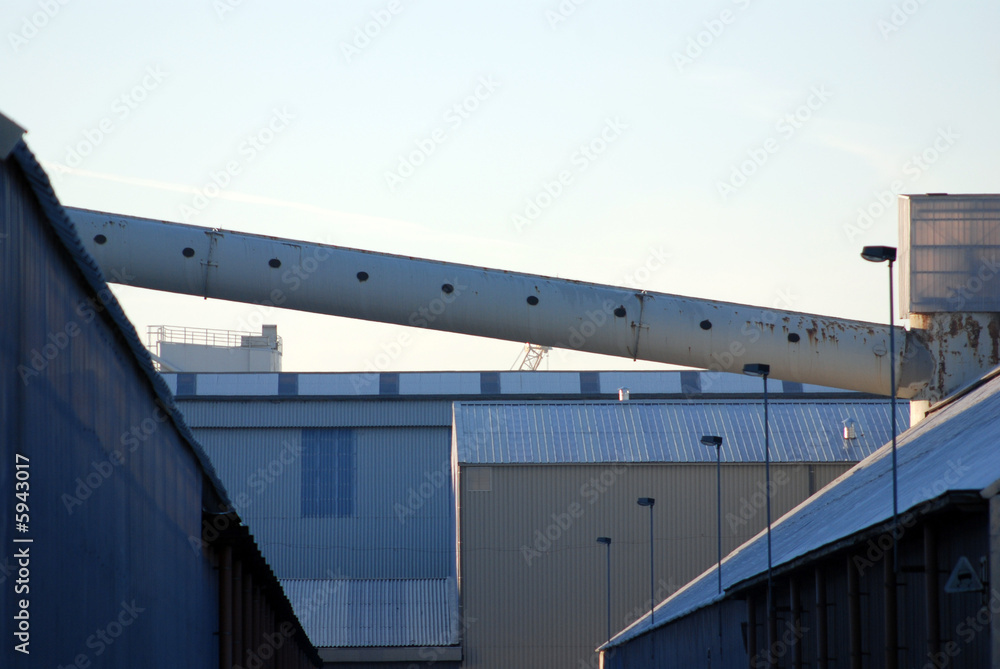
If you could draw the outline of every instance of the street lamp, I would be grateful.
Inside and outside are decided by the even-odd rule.
[[[769,443],[768,401],[767,384],[767,378],[770,372],[770,365],[756,363],[744,365],[743,370],[744,374],[763,378],[764,429],[765,439],[766,516],[767,526],[766,536],[767,550],[767,586],[766,601],[768,621],[768,637],[769,657],[774,657],[770,650],[775,642],[776,628],[776,621],[773,615],[772,578],[772,549],[771,526],[771,493]]]
[[[706,446],[715,448],[717,452],[717,561],[718,583],[718,591],[721,595],[722,589],[721,560],[722,556],[721,505],[721,445],[724,439],[720,436],[707,435],[700,438],[701,443]]]
[[[655,610],[654,583],[654,562],[653,539],[653,507],[656,499],[648,497],[642,497],[637,500],[638,506],[649,507],[650,512],[649,516],[650,522],[650,574],[651,618],[650,627],[652,628],[654,620]]]
[[[888,246],[864,246],[860,256],[867,261],[878,263],[888,261],[889,277],[889,357],[891,396],[891,422],[892,444],[891,459],[892,465],[893,509],[893,566],[894,572],[898,572],[898,552],[896,548],[896,541],[898,526],[898,494],[897,471],[897,435],[895,361],[894,331],[893,278],[892,268],[897,256],[897,248]]]
[[[610,546],[612,542],[612,538],[603,536],[596,539],[598,543],[606,545],[608,550],[606,551],[607,559],[607,639],[611,639],[611,579],[610,556]]]
[[[716,469],[717,477],[717,564],[718,592],[721,596],[722,590],[722,577],[721,570],[722,548],[721,502],[721,447],[723,440],[722,436],[706,435],[701,437],[700,441],[703,445],[716,448],[717,454],[717,465]],[[718,630],[720,659],[722,650],[722,605],[720,601],[718,608]]]

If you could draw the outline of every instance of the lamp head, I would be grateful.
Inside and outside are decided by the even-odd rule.
[[[867,261],[879,263],[884,261],[895,262],[897,255],[897,248],[888,246],[864,246],[860,256]]]
[[[612,543],[612,539],[610,537],[606,537],[602,536],[603,537],[598,537],[596,540],[597,542],[602,544],[609,545]]]
[[[703,445],[711,447],[719,448],[723,442],[723,438],[721,436],[708,435],[700,437],[700,441]]]
[[[743,374],[751,376],[764,377],[768,376],[770,373],[770,364],[752,363],[743,365]]]
[[[638,505],[646,507],[652,507],[655,503],[655,499],[648,497],[642,497],[637,500]]]

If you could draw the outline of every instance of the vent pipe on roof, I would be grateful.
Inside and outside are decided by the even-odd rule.
[[[629,401],[630,397],[630,392],[629,388],[624,387],[619,389],[618,394],[619,401]]]

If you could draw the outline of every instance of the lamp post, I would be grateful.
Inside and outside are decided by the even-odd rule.
[[[724,439],[720,436],[707,435],[701,437],[700,441],[703,445],[716,448],[717,454],[717,465],[716,469],[717,477],[717,559],[718,591],[721,595],[722,589],[721,560],[722,556],[721,519],[721,445]]]
[[[603,536],[597,538],[596,541],[607,546],[606,556],[607,570],[607,639],[611,639],[611,580],[610,557],[610,546],[612,542],[612,538]]]
[[[700,441],[703,445],[715,448],[717,453],[717,465],[716,469],[717,477],[717,564],[718,592],[721,596],[722,590],[722,577],[721,570],[722,548],[721,503],[721,445],[724,439],[720,436],[706,435],[701,437]],[[720,659],[722,650],[722,605],[720,601],[718,608],[718,631]]]
[[[637,500],[638,506],[648,507],[650,511],[649,517],[650,523],[650,574],[651,616],[650,627],[652,628],[654,621],[655,609],[654,586],[654,562],[653,529],[653,507],[656,499],[648,497],[642,497]]]
[[[894,572],[898,572],[898,552],[896,548],[896,541],[898,526],[897,440],[896,398],[894,329],[893,280],[892,268],[897,256],[897,248],[887,246],[864,246],[860,256],[867,261],[878,263],[888,261],[889,277],[889,359],[891,394],[891,422],[892,444],[891,451],[893,502],[893,566]]]
[[[767,555],[767,584],[766,601],[768,625],[768,656],[772,661],[774,657],[771,650],[775,641],[776,629],[776,620],[774,616],[772,590],[772,550],[771,527],[771,493],[769,443],[768,397],[767,388],[767,378],[770,372],[770,365],[756,363],[743,365],[743,373],[747,375],[761,377],[763,381],[764,427],[765,441],[766,515],[767,529],[766,533]]]

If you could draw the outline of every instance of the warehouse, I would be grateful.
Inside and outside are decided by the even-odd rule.
[[[1,604],[7,635],[0,656],[3,667],[228,667],[235,666],[302,667],[319,665],[319,658],[305,634],[279,584],[238,515],[231,511],[228,495],[208,459],[187,428],[128,320],[84,249],[37,161],[21,140],[22,131],[0,115],[0,312],[8,318],[0,333],[0,451],[0,487],[7,496],[0,525]]]
[[[897,446],[899,524],[893,524],[891,443],[884,446],[837,481],[773,523],[772,615],[768,617],[766,533],[761,533],[729,555],[722,563],[723,596],[717,592],[717,572],[711,568],[657,607],[653,625],[648,614],[600,647],[605,667],[685,667],[704,662],[706,657],[722,658],[716,666],[847,667],[982,667],[999,665],[998,593],[994,584],[1000,576],[1000,463],[995,446],[1000,420],[1000,377],[996,370],[932,409],[925,420],[900,436]]]
[[[620,388],[629,387],[629,397],[700,403],[717,398],[743,398],[750,414],[759,412],[759,381],[739,375],[698,372],[385,372],[374,374],[322,373],[164,373],[191,428],[208,453],[298,611],[304,602],[316,604],[302,622],[325,661],[336,666],[391,661],[444,665],[462,660],[463,638],[478,626],[459,614],[456,530],[451,458],[454,402],[471,400],[510,403],[583,401],[615,406]],[[866,400],[854,393],[801,384],[773,382],[774,397],[801,400],[807,405],[836,407],[814,417],[825,424],[824,439],[840,436],[846,419],[858,418],[860,438],[844,451],[849,462],[862,458],[885,430],[886,402]],[[324,515],[312,515],[307,503],[318,482],[309,479],[319,463],[310,451],[322,445],[342,453],[328,467],[351,470],[345,479],[331,472],[324,497],[341,500]],[[760,499],[760,489],[746,489],[742,506],[733,508],[735,526],[748,538]],[[839,462],[813,469],[813,487],[820,486],[846,467]],[[788,505],[809,493],[809,472],[805,472]],[[633,620],[648,607],[648,593],[629,605]],[[594,438],[613,440],[599,425]],[[599,637],[582,644],[590,655]],[[749,485],[762,485],[763,477],[753,475]]]
[[[771,487],[765,479],[761,400],[753,398],[610,402],[455,402],[453,456],[457,465],[461,612],[466,625],[464,667],[576,667],[597,665],[593,649],[611,634],[648,613],[651,603],[665,598],[716,560],[720,535],[726,553],[747,540],[766,524],[767,489],[776,514],[789,510],[873,452],[889,436],[889,401],[868,399],[779,399],[772,402]],[[716,504],[716,451],[699,443],[703,434],[724,436],[721,452],[721,509]],[[636,505],[639,497],[655,500],[649,509]],[[844,424],[854,425],[853,438],[845,439]],[[897,411],[905,425],[907,408]]]

